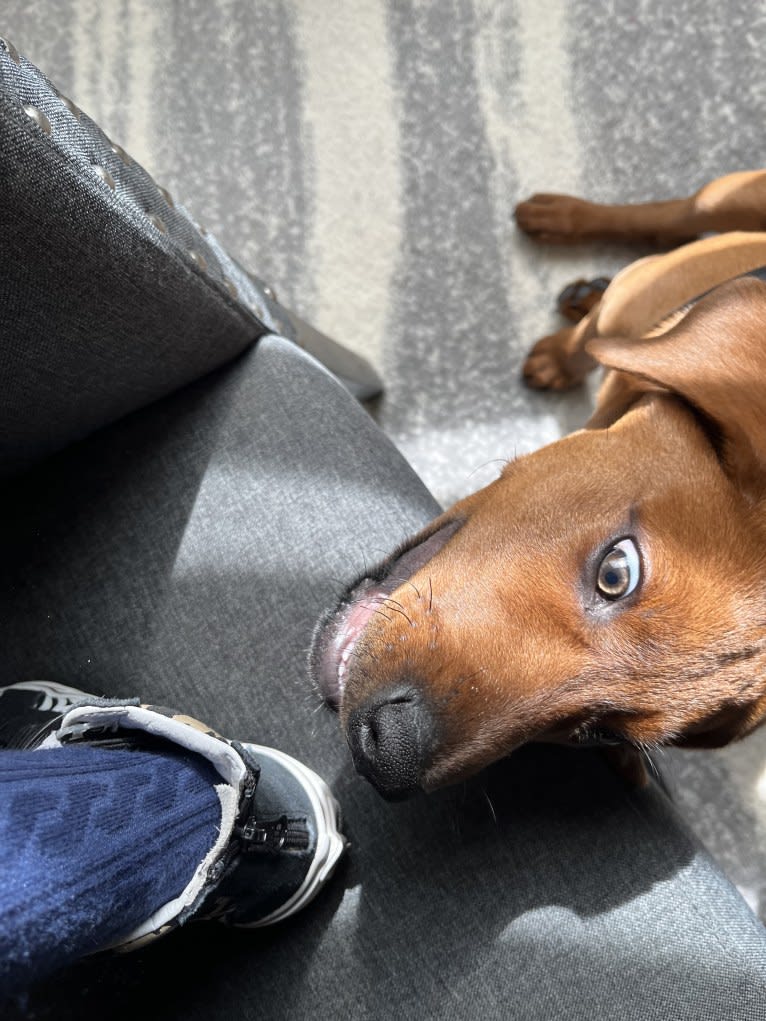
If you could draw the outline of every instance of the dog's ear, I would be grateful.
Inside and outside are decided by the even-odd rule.
[[[701,300],[674,326],[660,335],[630,341],[620,338],[597,338],[587,345],[588,352],[604,366],[626,373],[640,387],[670,391],[684,399],[705,421],[719,449],[725,469],[745,490],[762,492],[766,486],[766,284],[754,278],[741,278],[722,285]]]

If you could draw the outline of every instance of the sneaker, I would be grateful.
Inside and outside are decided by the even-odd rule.
[[[169,742],[206,757],[223,779],[217,787],[223,808],[220,835],[185,890],[110,949],[133,949],[191,920],[214,918],[237,927],[261,927],[279,922],[305,907],[327,883],[347,844],[340,830],[340,807],[323,779],[301,762],[277,749],[225,739],[201,722],[163,707],[139,704],[138,700],[110,700],[88,695],[76,689],[48,681],[27,681],[0,689],[0,749],[53,748],[80,741],[105,747],[156,747]]]

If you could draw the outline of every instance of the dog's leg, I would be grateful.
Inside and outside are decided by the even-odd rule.
[[[604,303],[611,309],[615,306],[615,293],[619,307],[624,289],[623,278],[648,263],[660,260],[662,256],[649,256],[633,263],[619,274],[608,286],[601,299],[596,301],[575,326],[562,329],[537,341],[529,352],[522,370],[523,379],[526,385],[534,389],[563,391],[580,385],[597,364],[585,349],[586,342],[594,338],[604,335],[600,327]],[[610,315],[609,329],[613,332],[620,329],[619,315]]]
[[[719,284],[736,276],[766,265],[766,233],[732,231],[698,240],[666,254],[651,256],[638,260],[618,273],[610,284],[596,310],[598,317],[592,328],[600,336],[642,337],[665,317]]]
[[[641,337],[674,311],[722,282],[766,264],[766,233],[733,232],[699,240],[667,254],[650,256],[636,261],[621,271],[610,284],[600,302],[575,327],[565,328],[538,341],[531,350],[523,369],[524,381],[535,389],[563,390],[580,384],[596,363],[584,349],[587,342],[596,337]]]
[[[559,243],[586,239],[607,238],[652,241],[664,247],[690,240],[702,233],[741,230],[762,230],[766,228],[766,171],[749,171],[731,174],[711,182],[689,197],[658,202],[616,205],[597,204],[567,195],[537,194],[519,204],[515,211],[516,222],[523,231],[540,241]]]
[[[598,304],[575,326],[562,329],[537,341],[527,357],[522,372],[524,382],[530,387],[536,389],[565,390],[579,385],[597,364],[584,349],[585,342],[597,336]]]

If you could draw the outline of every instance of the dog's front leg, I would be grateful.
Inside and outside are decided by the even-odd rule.
[[[598,363],[583,349],[587,341],[597,336],[596,326],[599,306],[597,305],[575,326],[562,329],[537,341],[526,358],[522,372],[524,382],[530,387],[536,389],[566,390],[581,384],[587,375]]]
[[[662,247],[673,247],[695,238],[701,229],[695,225],[694,197],[649,203],[615,205],[594,203],[574,196],[542,193],[534,195],[517,205],[514,215],[519,228],[537,241],[557,244],[598,239],[638,240]]]
[[[715,180],[688,197],[664,201],[633,204],[598,204],[568,195],[538,193],[519,204],[515,211],[516,222],[523,231],[539,241],[557,243],[587,239],[608,238],[649,241],[664,247],[676,245],[692,239],[702,233],[715,232],[762,230],[766,228],[766,171],[737,172]]]

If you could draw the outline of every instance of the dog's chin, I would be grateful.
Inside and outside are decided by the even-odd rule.
[[[337,606],[327,614],[316,629],[310,654],[310,670],[317,689],[328,705],[337,710],[342,706],[351,660],[358,641],[383,601],[427,564],[443,547],[462,524],[462,519],[452,519],[431,530],[426,530],[404,544],[376,568],[351,585],[346,591]]]

